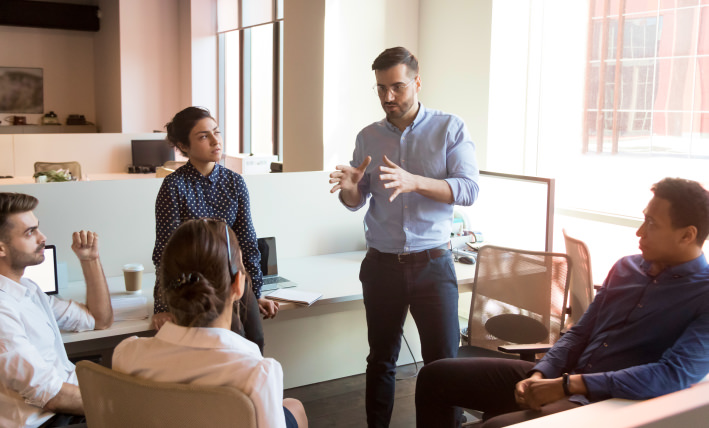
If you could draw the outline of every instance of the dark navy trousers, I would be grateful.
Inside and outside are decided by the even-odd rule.
[[[450,250],[426,252],[424,256],[402,263],[394,256],[370,250],[362,263],[360,272],[368,330],[369,354],[367,358],[366,381],[366,406],[368,427],[388,427],[394,403],[396,364],[399,355],[404,322],[409,310],[412,315],[419,333],[424,364],[440,359],[456,357],[460,341],[458,314],[458,286]]]

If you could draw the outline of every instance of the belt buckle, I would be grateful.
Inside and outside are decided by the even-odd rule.
[[[402,259],[402,256],[406,256],[410,254],[411,253],[397,253],[397,259],[400,264],[404,264],[406,263],[405,259]]]

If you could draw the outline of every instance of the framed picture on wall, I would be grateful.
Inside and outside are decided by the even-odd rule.
[[[19,113],[40,114],[44,112],[43,103],[43,69],[36,68],[0,67],[0,112],[5,113]]]

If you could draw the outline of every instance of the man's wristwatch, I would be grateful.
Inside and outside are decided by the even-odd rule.
[[[572,395],[569,388],[570,384],[570,375],[567,373],[563,373],[562,376],[562,386],[564,393],[567,397]]]

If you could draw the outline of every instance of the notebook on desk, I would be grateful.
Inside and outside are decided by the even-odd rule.
[[[263,238],[258,238],[257,244],[261,255],[260,265],[263,276],[263,285],[261,289],[262,292],[270,291],[282,288],[294,287],[298,284],[278,275],[278,265],[276,245],[276,237],[265,237]]]
[[[45,245],[44,252],[45,258],[43,262],[37,265],[26,267],[23,276],[33,281],[47,294],[58,294],[58,288],[57,266],[56,253],[56,249],[54,245]]]

